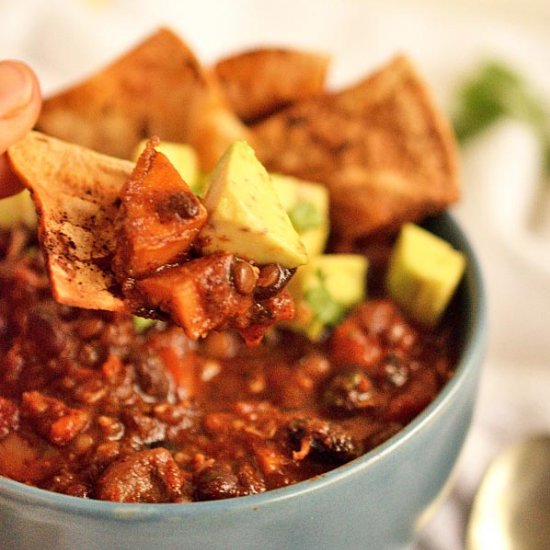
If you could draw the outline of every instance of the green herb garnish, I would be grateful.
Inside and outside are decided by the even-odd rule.
[[[144,332],[156,323],[156,320],[154,319],[145,318],[137,316],[133,316],[132,320],[133,322],[134,329],[136,333],[142,333]]]
[[[307,201],[300,202],[287,213],[293,226],[298,233],[302,233],[309,229],[314,229],[321,226],[323,220],[318,208],[314,203]]]
[[[321,272],[317,270],[318,284],[307,291],[304,295],[304,299],[311,309],[316,319],[326,325],[333,326],[339,323],[345,315],[346,309],[343,305],[335,301],[330,294],[325,285],[323,276]]]
[[[506,116],[521,120],[530,125],[536,133],[542,144],[544,157],[544,167],[546,174],[550,176],[550,128],[548,112],[541,99],[536,96],[522,77],[510,68],[499,61],[491,61],[484,64],[472,78],[465,82],[458,92],[456,112],[453,121],[455,132],[459,142],[463,143],[501,118]]]

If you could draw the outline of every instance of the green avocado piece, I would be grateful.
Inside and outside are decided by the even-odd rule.
[[[392,254],[386,278],[386,286],[391,296],[413,319],[431,328],[437,324],[453,295],[465,269],[466,261],[462,253],[452,248],[450,244],[426,230],[412,223],[407,223],[402,227]]]
[[[198,156],[194,148],[188,144],[171,142],[165,141],[161,141],[154,149],[165,154],[183,179],[195,194],[200,196],[204,186],[204,179],[200,170]],[[133,160],[136,161],[143,151],[148,140],[142,140],[136,147],[134,151]]]
[[[208,220],[199,236],[202,253],[209,254],[219,251],[227,251],[260,264],[277,263],[288,268],[293,268],[307,263],[307,252],[282,205],[269,175],[263,166],[257,159],[253,150],[245,141],[237,141],[228,148],[212,172],[203,202],[208,212]]]
[[[351,308],[365,299],[366,291],[366,276],[368,268],[368,261],[365,256],[353,254],[328,254],[312,257],[307,265],[300,267],[288,285],[288,289],[293,296],[296,306],[296,314],[294,320],[288,323],[289,328],[304,332],[312,340],[317,340],[323,333],[325,328],[337,325]]]
[[[309,258],[323,253],[329,234],[329,196],[327,188],[323,185],[280,174],[271,174],[273,183],[283,206],[287,212],[291,221],[307,251]]]
[[[157,320],[148,318],[144,318],[139,316],[132,316],[134,331],[139,334],[146,331],[157,323]]]
[[[295,207],[298,201],[298,181],[294,178],[272,173],[271,174],[271,180],[275,190],[283,207],[287,213]]]
[[[8,229],[17,223],[22,223],[31,228],[35,228],[37,218],[34,204],[28,190],[24,190],[16,195],[6,198],[0,200],[0,228],[4,229]]]

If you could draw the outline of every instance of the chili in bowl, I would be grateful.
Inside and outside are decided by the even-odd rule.
[[[452,136],[411,64],[402,56],[355,87],[336,93],[315,90],[305,97],[288,98],[254,120],[238,119],[190,50],[167,30],[162,30],[93,80],[46,102],[39,127],[52,135],[34,131],[7,151],[12,170],[30,190],[38,215],[38,232],[19,222],[0,232],[0,525],[6,547],[99,548],[398,548],[406,543],[447,483],[470,424],[485,339],[485,307],[480,273],[470,245],[445,209],[459,197]],[[152,83],[174,72],[185,98],[183,115],[141,104],[152,90],[128,100],[137,113],[127,112],[119,132],[128,139],[111,143],[104,131],[138,64]],[[56,114],[86,89],[93,112],[95,93],[107,79],[118,90],[111,105],[86,134],[57,140]],[[119,159],[136,139],[135,123],[164,135],[136,146],[133,161]],[[189,124],[177,139],[193,146],[168,142],[176,114]],[[166,45],[173,50],[155,63],[141,63]],[[251,61],[247,55],[230,60],[239,68]],[[68,114],[78,120],[82,114],[76,105]],[[109,147],[102,155],[85,146]]]
[[[249,349],[243,358],[234,352],[241,344],[224,334],[205,341],[191,355],[202,366],[194,381],[181,381],[180,388],[194,384],[206,407],[185,410],[173,404],[174,382],[153,367],[161,356],[176,352],[169,344],[182,337],[169,328],[150,328],[147,337],[136,335],[129,319],[107,323],[101,314],[73,312],[52,303],[31,252],[23,260],[25,267],[14,260],[10,282],[11,300],[36,300],[28,340],[37,363],[19,380],[16,367],[30,350],[11,358],[9,372],[4,361],[3,378],[12,373],[12,382],[1,398],[4,406],[26,384],[20,415],[11,417],[22,429],[26,443],[19,445],[13,435],[3,438],[2,468],[13,467],[26,483],[0,478],[2,533],[8,548],[32,548],[39,542],[53,548],[95,547],[139,548],[305,547],[328,548],[344,543],[350,548],[357,547],[368,537],[375,549],[406,543],[420,516],[440,492],[454,465],[470,423],[483,348],[485,328],[484,298],[477,263],[462,234],[448,215],[432,221],[433,227],[468,255],[468,268],[454,305],[452,345],[456,351],[454,373],[431,403],[403,428],[403,424],[429,399],[406,390],[395,394],[400,412],[376,419],[375,428],[357,426],[369,415],[361,371],[335,369],[330,352],[302,343],[302,359],[288,363],[292,335],[281,336],[285,349]],[[61,330],[82,365],[62,377],[48,370],[49,355],[59,352]],[[105,453],[117,446],[136,446],[136,452],[99,476],[96,486],[89,483]],[[101,344],[130,350],[130,341],[140,342],[132,352],[133,375],[121,371],[115,360],[106,361]],[[174,442],[183,440],[196,472],[174,489],[178,475],[173,461],[180,459]],[[391,301],[372,299],[345,322],[357,322],[358,316],[397,315]],[[81,411],[41,393],[42,388],[62,387]],[[117,504],[83,497],[141,501],[148,504]],[[78,434],[82,414],[95,430]],[[3,433],[10,430],[10,416],[2,409]],[[408,374],[410,367],[399,373],[391,363],[393,381]],[[119,377],[116,386],[108,386],[106,374]],[[120,439],[120,422],[133,427]],[[214,463],[197,466],[208,455],[217,457]],[[373,431],[362,439],[362,449],[356,443],[368,428]],[[2,300],[6,301],[6,282],[3,278]],[[28,486],[29,480],[49,491]],[[181,504],[149,504],[157,500]],[[450,370],[436,373],[448,379]],[[414,329],[399,325],[400,332]],[[184,504],[188,500],[211,500]],[[387,378],[378,387],[388,387]],[[430,361],[431,368],[442,363]],[[273,403],[266,402],[267,391]]]

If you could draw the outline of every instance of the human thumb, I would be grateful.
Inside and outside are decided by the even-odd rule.
[[[28,66],[21,62],[9,61],[0,61],[0,197],[9,195],[18,190],[20,186],[17,180],[9,170],[4,153],[8,147],[23,137],[34,125],[39,114],[41,103],[40,88],[36,76]]]

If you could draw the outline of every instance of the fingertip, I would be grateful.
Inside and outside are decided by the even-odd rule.
[[[35,74],[29,66],[19,61],[0,61],[0,70],[1,80],[0,91],[0,153],[4,152],[9,146],[19,140],[32,129],[39,115],[41,106],[41,94],[39,82]]]

